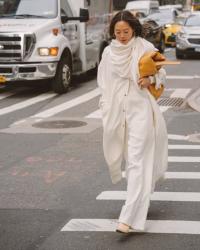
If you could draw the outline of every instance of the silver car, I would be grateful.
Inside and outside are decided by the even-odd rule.
[[[200,55],[200,12],[198,13],[193,13],[189,16],[188,16],[180,30],[177,34],[176,39],[176,57],[179,59],[185,58],[186,56],[199,55]]]

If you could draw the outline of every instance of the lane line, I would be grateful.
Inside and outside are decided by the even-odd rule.
[[[147,220],[146,224],[146,228],[144,232],[149,233],[154,233],[181,234],[195,234],[199,235],[200,233],[200,222],[198,221],[189,221],[167,220]],[[79,232],[77,231],[88,232],[115,232],[117,225],[117,220],[111,219],[72,219],[60,230],[63,232],[70,231]]]
[[[151,196],[150,200],[151,199],[153,201],[164,201],[183,202],[200,202],[200,193],[198,192],[154,192]],[[105,191],[101,193],[95,198],[98,200],[125,200],[126,198],[127,192],[125,191]]]
[[[189,88],[184,88],[180,89],[182,88],[177,88],[170,96],[170,98],[184,98],[190,93],[191,89]]]
[[[166,172],[164,176],[165,179],[200,179],[200,172]]]
[[[183,162],[187,163],[185,162],[189,163],[188,162],[192,163],[196,162],[196,163],[200,162],[200,157],[191,156],[193,157],[187,156],[169,156],[168,158],[168,162],[180,162],[185,163]]]
[[[200,179],[200,172],[165,172],[164,177],[164,179],[189,179],[187,180],[192,179],[198,179],[196,180]],[[122,172],[122,177],[125,178],[125,171]]]
[[[168,145],[168,149],[179,149],[184,150],[182,149],[195,150],[199,150],[200,149],[200,145],[183,145],[179,144],[181,145]]]
[[[87,93],[75,98],[71,100],[56,106],[52,108],[48,109],[36,114],[33,116],[31,117],[46,118],[50,117],[56,114],[69,109],[85,102],[89,101],[89,100],[94,98],[98,96],[99,96],[100,93],[98,88],[95,89]]]
[[[168,139],[172,140],[176,140],[187,141],[189,140],[189,136],[179,135],[172,134],[168,134]]]
[[[200,77],[200,75],[167,75],[166,78],[169,79],[180,79],[184,80],[185,78],[185,80],[194,79],[199,79]]]
[[[55,97],[58,94],[52,93],[45,93],[40,95],[27,100],[16,104],[11,105],[11,106],[0,109],[0,115],[4,115],[15,111],[18,110],[22,109],[42,101]]]

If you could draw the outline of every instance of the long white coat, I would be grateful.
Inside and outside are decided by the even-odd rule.
[[[101,91],[101,96],[99,105],[102,112],[103,128],[103,143],[104,155],[109,168],[112,182],[117,183],[122,177],[122,171],[121,167],[125,149],[126,147],[125,142],[126,114],[127,110],[135,109],[135,107],[127,107],[127,96],[131,99],[132,92],[130,87],[133,83],[138,95],[147,100],[147,106],[149,102],[152,110],[148,115],[153,116],[154,124],[154,131],[151,132],[155,134],[154,141],[152,141],[152,145],[155,149],[151,156],[153,161],[152,182],[152,190],[153,192],[157,180],[162,177],[167,168],[168,148],[167,132],[165,122],[158,106],[154,98],[147,89],[140,89],[137,83],[139,78],[138,63],[141,56],[146,52],[155,49],[152,44],[142,38],[136,37],[134,42],[130,60],[129,69],[123,62],[119,62],[119,65],[113,65],[112,61],[113,54],[110,45],[105,49],[98,70],[98,84]],[[148,131],[148,117],[146,117],[146,121],[143,121]],[[142,111],[142,108],[138,102],[138,112]],[[116,73],[116,69],[120,71],[120,75]],[[139,134],[141,138],[144,134]],[[145,152],[143,156],[145,159]]]

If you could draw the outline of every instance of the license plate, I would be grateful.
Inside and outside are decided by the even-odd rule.
[[[6,77],[5,77],[1,75],[0,76],[0,84],[7,82],[6,81]]]
[[[197,52],[200,52],[200,48],[195,48],[196,53]]]

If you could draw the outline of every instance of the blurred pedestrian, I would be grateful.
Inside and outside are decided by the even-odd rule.
[[[166,125],[158,106],[154,98],[148,90],[151,80],[149,77],[140,78],[139,74],[138,65],[139,59],[147,52],[156,50],[153,45],[142,37],[143,31],[142,26],[137,18],[132,15],[129,11],[120,11],[113,18],[110,25],[110,35],[112,38],[111,44],[105,48],[98,70],[98,83],[101,93],[99,105],[102,112],[103,130],[103,143],[104,155],[110,171],[111,178],[113,183],[117,183],[122,177],[122,171],[121,166],[124,157],[126,164],[125,172],[127,183],[127,193],[126,200],[118,220],[117,232],[128,233],[131,229],[140,230],[145,230],[145,223],[150,202],[150,195],[154,190],[156,181],[162,177],[167,168],[168,146]],[[166,71],[162,70],[158,75],[164,77]]]

